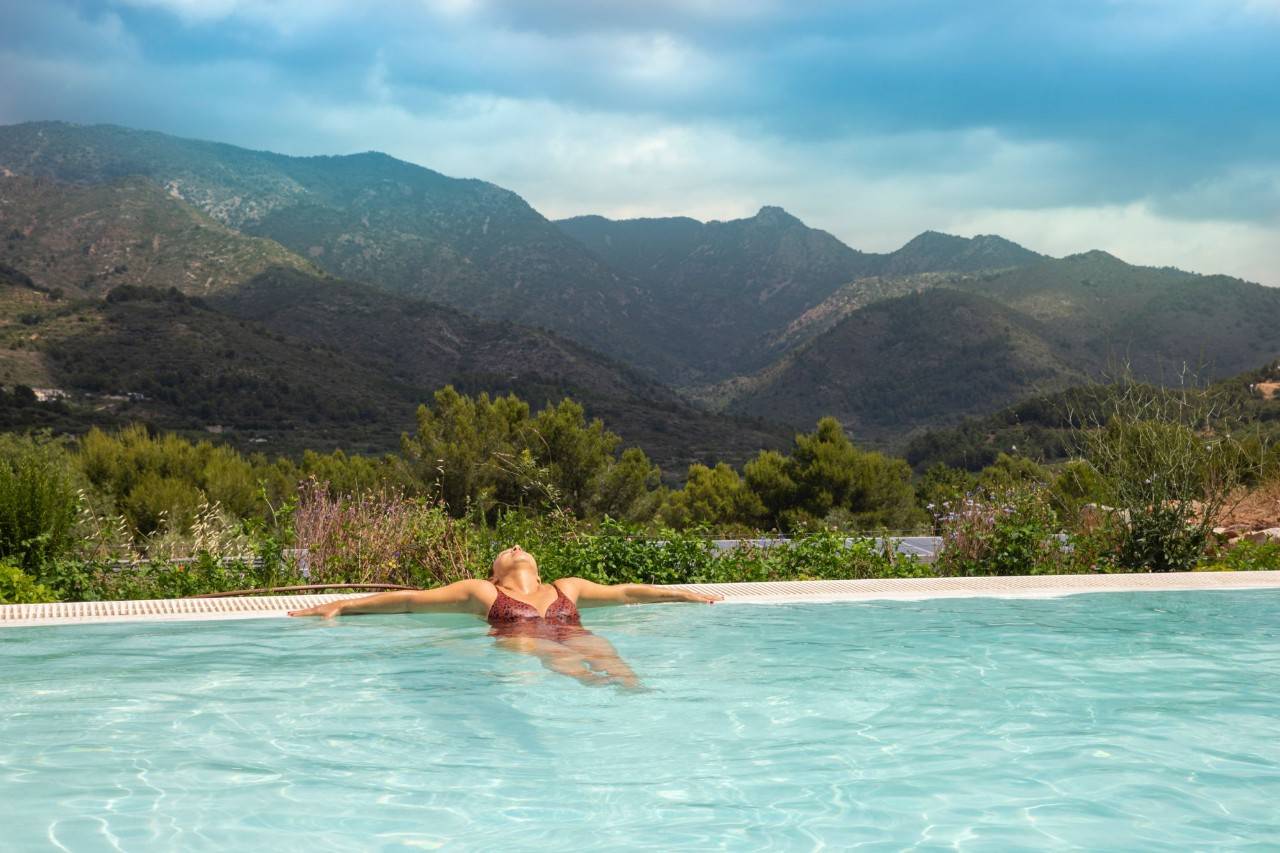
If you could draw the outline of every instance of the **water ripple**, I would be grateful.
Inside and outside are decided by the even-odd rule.
[[[639,695],[586,688],[494,647],[481,623],[454,617],[387,616],[337,622],[159,623],[20,629],[0,631],[0,819],[7,849],[187,850],[677,849],[751,850],[953,848],[1221,849],[1265,846],[1280,837],[1280,622],[1272,592],[1092,594],[1049,601],[956,600],[750,607],[625,609],[587,614],[591,627],[611,639],[653,690]]]

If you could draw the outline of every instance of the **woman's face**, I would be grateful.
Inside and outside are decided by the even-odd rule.
[[[498,580],[511,572],[523,569],[530,569],[537,574],[537,563],[533,556],[524,550],[518,545],[514,545],[498,554],[493,563],[491,571],[491,575],[494,580]]]

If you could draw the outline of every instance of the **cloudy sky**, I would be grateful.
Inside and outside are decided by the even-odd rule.
[[[312,0],[0,0],[0,123],[42,119],[116,123],[296,154],[379,150],[453,175],[480,177],[515,190],[552,218],[594,211],[616,217],[683,214],[705,219],[735,218],[774,203],[864,250],[890,250],[926,228],[962,234],[997,233],[1055,255],[1101,247],[1133,262],[1232,274],[1280,286],[1280,0],[570,0],[424,0],[399,2]]]

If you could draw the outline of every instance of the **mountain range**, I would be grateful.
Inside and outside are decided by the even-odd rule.
[[[388,446],[413,404],[445,381],[473,390],[517,391],[538,402],[568,392],[668,467],[708,458],[740,458],[832,413],[860,440],[892,446],[917,432],[1096,378],[1111,366],[1126,362],[1139,378],[1158,380],[1190,361],[1207,377],[1231,375],[1269,361],[1280,351],[1280,292],[1236,279],[1130,265],[1101,251],[1052,259],[992,234],[967,238],[926,231],[891,253],[861,252],[772,205],[745,219],[705,222],[683,217],[628,220],[583,216],[551,222],[514,193],[483,181],[457,179],[377,153],[330,157],[292,157],[117,127],[35,123],[0,127],[0,241],[0,379],[106,393],[158,387],[174,361],[225,389],[250,374],[274,390],[284,421],[304,429],[308,441],[349,444],[357,432],[369,447]],[[257,385],[248,382],[235,403],[199,405],[196,391],[221,401],[209,388],[178,377],[191,394],[147,395],[147,416],[196,428],[253,410]],[[341,412],[375,411],[376,429],[353,430]],[[153,343],[134,358],[116,358],[140,334]],[[332,400],[333,418],[305,419],[320,398]],[[242,414],[241,429],[264,429],[269,416]],[[253,351],[253,365],[225,353]]]
[[[287,450],[335,447],[374,453],[396,448],[402,431],[412,428],[414,408],[446,383],[468,392],[515,393],[537,406],[569,395],[614,428],[625,424],[627,436],[673,474],[717,455],[738,459],[785,441],[785,431],[699,410],[645,374],[553,332],[479,318],[443,305],[332,277],[273,241],[243,235],[170,195],[162,186],[132,177],[89,186],[21,176],[0,177],[0,382],[80,392],[89,406],[84,421],[114,423],[136,418],[177,430],[216,430],[229,440]]]

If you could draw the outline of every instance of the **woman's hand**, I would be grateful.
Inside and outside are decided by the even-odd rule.
[[[343,601],[336,601],[325,604],[319,605],[300,610],[291,611],[287,612],[290,617],[300,617],[319,616],[327,620],[332,619],[342,612]]]
[[[700,603],[713,604],[724,599],[723,595],[717,594],[706,594],[690,591],[685,591],[685,596],[684,600],[693,603]]]

